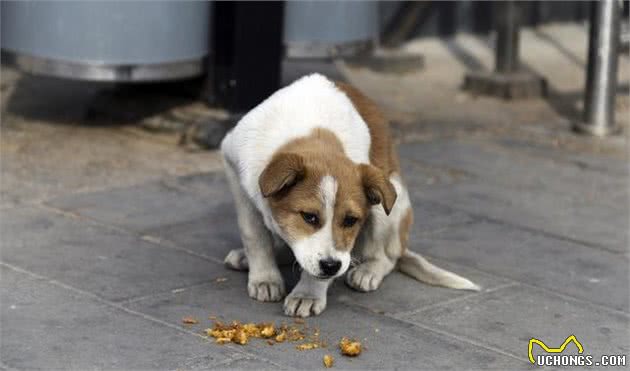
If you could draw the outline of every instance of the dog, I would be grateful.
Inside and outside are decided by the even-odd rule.
[[[285,297],[285,285],[278,267],[277,253],[288,247],[302,270],[299,282],[285,298],[283,308],[286,315],[304,317],[320,314],[326,307],[328,287],[334,279],[346,273],[346,282],[351,288],[365,292],[376,290],[394,268],[420,281],[457,289],[479,290],[478,286],[467,279],[433,265],[420,255],[407,249],[413,215],[409,195],[401,177],[399,162],[389,130],[389,124],[373,102],[350,85],[332,81],[317,73],[301,78],[276,92],[244,116],[222,141],[221,151],[230,188],[233,193],[243,248],[230,251],[225,260],[227,267],[238,270],[249,270],[247,289],[250,297],[260,301],[279,301]]]

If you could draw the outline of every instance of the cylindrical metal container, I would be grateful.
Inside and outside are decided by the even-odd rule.
[[[354,56],[362,52],[369,51],[373,46],[378,36],[379,21],[378,16],[378,2],[374,1],[287,1],[285,10],[284,39],[287,57],[300,58],[322,58]]]
[[[131,82],[173,80],[200,76],[205,70],[205,59],[208,55],[211,3],[203,1],[170,1],[1,1],[1,45],[4,58],[27,72],[76,79]]]

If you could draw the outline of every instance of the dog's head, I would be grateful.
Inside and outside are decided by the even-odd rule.
[[[259,186],[263,196],[268,199],[273,218],[284,240],[288,243],[301,267],[310,274],[321,279],[341,276],[350,266],[351,252],[362,226],[368,217],[370,206],[380,204],[388,215],[396,199],[396,191],[384,172],[372,165],[354,163],[347,157],[326,151],[314,153],[310,152],[283,152],[275,155],[259,177]]]

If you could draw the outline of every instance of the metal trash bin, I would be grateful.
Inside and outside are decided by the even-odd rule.
[[[284,31],[284,39],[287,57],[296,58],[319,58],[350,57],[372,49],[378,36],[378,2],[373,1],[286,1]]]
[[[3,60],[31,73],[75,79],[104,81],[131,82],[175,80],[203,75],[206,66],[205,59],[209,53],[210,21],[211,3],[203,1],[1,1],[0,31]]]

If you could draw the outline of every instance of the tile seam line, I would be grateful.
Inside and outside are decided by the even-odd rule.
[[[487,275],[507,280],[527,288],[543,291],[551,294],[583,304],[594,306],[600,309],[630,318],[630,312],[618,309],[602,304],[593,302],[551,289],[520,281],[504,275],[496,273],[487,272],[474,267],[465,266],[468,268]],[[430,258],[444,261],[456,264],[461,265],[448,259],[437,257],[429,254],[423,253],[424,256]]]
[[[483,349],[491,352],[500,354],[519,361],[525,364],[530,364],[526,358],[521,358],[517,355],[511,353],[474,340],[467,337],[463,336],[439,329],[431,327],[431,326],[423,323],[419,323],[413,322],[405,319],[386,316],[389,318],[397,320],[401,322],[409,324],[415,327],[421,328],[438,334],[442,336],[449,337],[457,340]]]
[[[406,324],[415,327],[424,329],[444,337],[455,339],[459,341],[491,352],[500,354],[519,361],[529,363],[529,361],[522,359],[517,356],[505,351],[496,349],[468,338],[442,330],[428,326],[425,324],[417,323],[407,320],[401,318],[393,317],[389,315],[376,313],[371,309],[361,305],[355,305],[363,310],[373,314],[382,316],[392,321]],[[341,302],[341,304],[347,307],[350,307],[354,305],[349,303]]]
[[[207,280],[205,281],[201,281],[185,286],[173,288],[165,291],[156,292],[151,294],[142,295],[129,297],[117,300],[105,299],[124,306],[148,299],[156,298],[157,299],[170,294],[177,294],[181,292],[184,292],[213,283],[215,280]]]
[[[197,253],[191,250],[181,247],[177,244],[167,239],[143,233],[106,223],[98,219],[75,212],[63,209],[61,209],[43,202],[44,203],[34,204],[32,206],[58,214],[70,219],[90,224],[137,238],[149,244],[183,252],[187,254],[216,264],[223,265],[223,261],[219,259],[206,255]]]
[[[420,199],[433,202],[443,207],[456,211],[461,212],[475,219],[477,223],[484,221],[494,224],[506,226],[514,229],[531,233],[535,235],[561,241],[569,242],[580,246],[592,249],[609,253],[615,256],[620,256],[624,257],[629,251],[620,252],[602,245],[595,244],[577,239],[560,235],[550,232],[544,230],[540,230],[525,226],[511,223],[482,214],[472,212],[446,204],[442,202],[433,200],[424,196],[418,196]]]
[[[511,151],[500,143],[499,141],[507,138],[497,138],[497,140],[477,141],[464,138],[460,138],[454,141],[466,144],[478,145],[484,143],[486,143],[488,149],[495,152],[499,152],[503,155],[516,153],[525,157],[535,160],[542,159],[558,165],[565,165],[582,170],[580,160],[573,160],[567,157],[562,156],[569,156],[573,153],[554,153],[550,156],[543,156],[530,151],[517,149],[513,151]],[[600,174],[608,174],[609,169],[607,169],[597,166],[592,166],[589,164],[586,165],[586,170]],[[552,152],[553,148],[545,146],[545,149]],[[620,160],[616,158],[610,157],[616,160]],[[617,175],[622,175],[611,171]]]
[[[138,311],[133,310],[105,299],[101,298],[94,294],[74,287],[24,269],[5,262],[0,261],[0,265],[15,271],[29,276],[74,293],[89,298],[107,306],[114,308],[143,319],[172,329],[201,339],[208,340],[208,338],[202,335],[182,328],[178,326]],[[483,349],[522,361],[521,359],[509,353],[489,347],[484,344],[478,343],[467,338],[441,330],[432,328],[424,324],[420,324],[399,318],[384,316],[392,320],[398,321],[436,333],[442,336],[449,337]],[[233,346],[230,346],[231,349],[250,358],[259,359],[266,361],[277,366],[282,366],[269,360],[244,351]]]
[[[60,214],[68,218],[78,220],[84,219],[84,222],[89,222],[96,225],[118,231],[130,235],[135,236],[151,244],[183,252],[216,264],[223,265],[223,262],[217,259],[197,254],[186,249],[181,248],[168,240],[159,238],[155,238],[145,239],[144,237],[149,235],[143,236],[133,231],[129,231],[120,227],[112,226],[82,215],[73,213],[47,205],[41,204],[44,209]],[[593,305],[605,310],[610,311],[626,316],[630,316],[628,312],[579,298],[550,289],[525,283],[500,274],[488,272],[484,270],[472,267],[472,269],[490,276],[494,276],[500,278],[519,283],[524,286],[541,290],[579,302]],[[442,258],[429,254],[423,253],[426,256],[433,259],[443,260],[448,262],[452,262],[451,260]],[[160,243],[164,241],[171,243],[172,245]],[[501,223],[497,223],[491,220],[488,220],[492,223],[501,225]],[[472,220],[470,224],[475,224]],[[448,205],[441,205],[449,207]],[[509,226],[511,224],[504,224]]]
[[[126,313],[177,331],[186,334],[205,340],[209,340],[209,338],[160,319],[144,313],[130,309],[119,304],[106,299],[104,299],[90,292],[82,290],[28,270],[0,260],[0,265],[19,273],[25,274],[33,278],[74,293],[81,296],[88,298],[106,306],[122,311]],[[261,358],[230,345],[228,345],[231,349],[238,353],[251,358]]]
[[[2,361],[0,359],[0,369],[8,371],[16,371],[21,370],[8,365]]]
[[[519,282],[514,281],[503,284],[484,291],[474,292],[466,294],[442,301],[424,306],[408,311],[392,313],[390,317],[396,318],[400,316],[406,316],[416,314],[424,311],[429,309],[438,308],[444,305],[447,305],[470,299],[479,297],[500,290],[508,288],[512,288],[521,285]]]
[[[478,221],[484,221],[506,226],[536,235],[577,244],[581,246],[607,252],[619,256],[624,256],[626,252],[620,252],[602,245],[596,244],[546,231],[508,222],[485,215],[472,212],[459,208],[453,207],[440,201],[436,201],[420,194],[418,198],[422,200],[431,202],[454,211],[458,211],[467,215]],[[203,254],[199,254],[179,246],[168,239],[147,235],[120,227],[111,225],[97,219],[51,205],[46,201],[36,201],[30,204],[32,206],[43,208],[77,219],[83,219],[88,220],[98,225],[141,237],[148,236],[154,239],[169,242],[173,246],[168,246],[168,244],[160,244],[163,246],[172,248],[183,251],[200,258],[222,264],[220,260]],[[189,193],[193,191],[184,187],[171,185],[160,181],[161,185],[171,189]],[[456,224],[442,228],[442,232],[462,224],[456,223]],[[439,230],[432,231],[426,233],[439,233]]]

